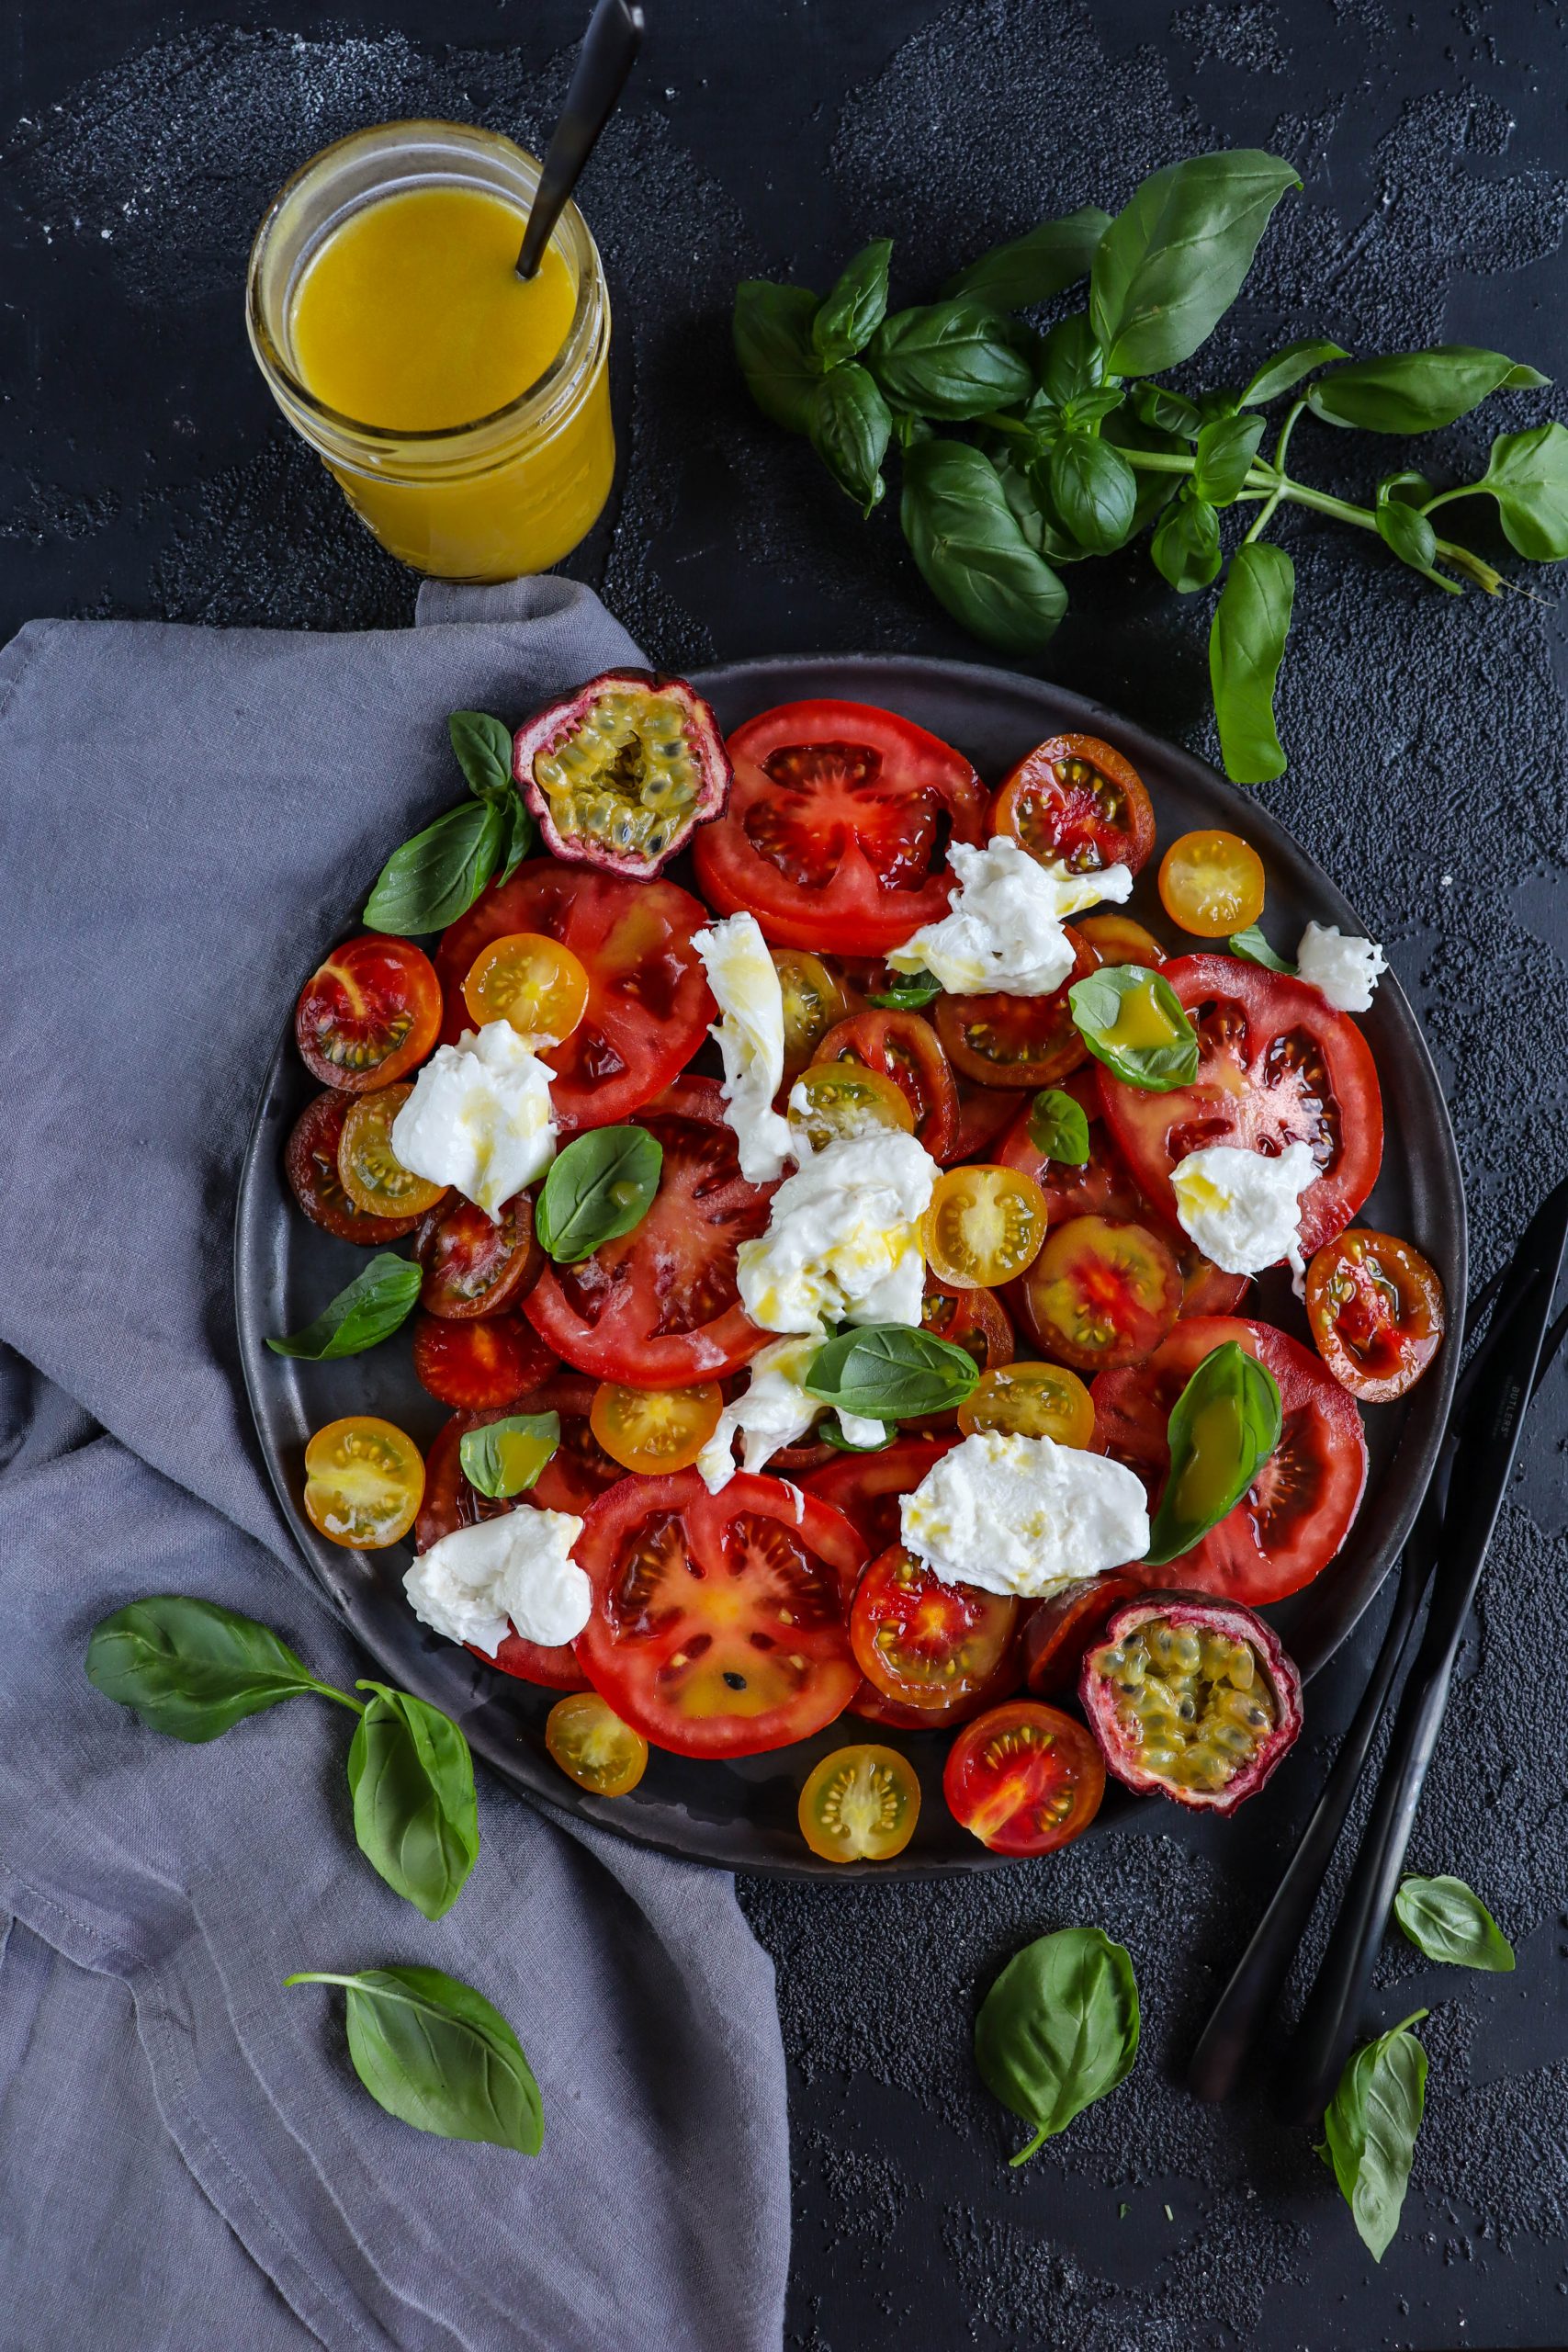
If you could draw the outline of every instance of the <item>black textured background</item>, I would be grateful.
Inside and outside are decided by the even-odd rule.
[[[1436,1971],[1391,1943],[1368,2024],[1431,2003],[1429,2103],[1400,2238],[1374,2267],[1304,2135],[1275,2129],[1262,2099],[1217,2112],[1186,2099],[1172,2076],[1290,1847],[1369,1657],[1381,1609],[1317,1704],[1295,1766],[1235,1825],[1203,1833],[1159,1808],[1050,1862],[955,1885],[744,1885],[746,1910],[775,1959],[793,2078],[796,2253],[788,2335],[797,2352],[1079,2346],[1079,2352],[1568,2343],[1568,1384],[1555,1380],[1538,1407],[1415,1839],[1414,1866],[1469,1877],[1518,1945],[1512,1978]],[[866,235],[893,233],[897,295],[919,300],[987,242],[1091,198],[1114,209],[1146,170],[1202,145],[1268,144],[1296,160],[1306,191],[1282,206],[1248,295],[1202,362],[1213,379],[1296,333],[1325,332],[1359,353],[1447,337],[1497,346],[1568,377],[1568,18],[1547,0],[1380,6],[1380,0],[656,0],[646,61],[582,191],[613,285],[623,467],[613,514],[574,562],[664,663],[838,646],[976,652],[926,603],[888,516],[863,528],[804,453],[750,413],[728,355],[728,299],[742,274],[825,281]],[[239,293],[249,235],[267,195],[316,146],[365,121],[427,111],[487,120],[533,143],[560,90],[582,0],[394,0],[333,17],[304,5],[247,16],[116,0],[86,12],[11,0],[1,115],[0,635],[40,611],[344,628],[406,619],[415,583],[371,545],[271,408],[244,346]],[[1551,602],[1442,598],[1354,535],[1296,514],[1279,526],[1300,575],[1281,710],[1293,771],[1267,798],[1359,905],[1427,1019],[1462,1138],[1479,1282],[1564,1155],[1564,623]],[[1136,2076],[1018,2174],[1003,2161],[1020,2135],[976,2086],[967,2052],[976,1989],[1031,1935],[1093,1920],[1130,1945],[1143,1994],[1145,2045]],[[1168,594],[1138,553],[1077,571],[1049,673],[1209,751],[1201,609]],[[1400,452],[1303,425],[1293,447],[1302,472],[1364,489]],[[1423,465],[1445,480],[1478,439],[1465,425],[1422,446]],[[1495,402],[1486,433],[1553,413],[1539,392]]]

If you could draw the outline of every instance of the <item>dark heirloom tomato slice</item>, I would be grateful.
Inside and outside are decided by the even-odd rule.
[[[840,1453],[805,1480],[806,1492],[847,1515],[864,1539],[870,1555],[879,1554],[898,1543],[900,1532],[899,1498],[914,1489],[955,1441],[953,1437],[903,1437],[881,1452],[864,1454]]]
[[[938,1731],[962,1724],[1013,1695],[1021,1686],[1021,1645],[1016,1636],[1007,1648],[992,1677],[980,1689],[953,1698],[933,1706],[913,1707],[888,1699],[872,1682],[863,1679],[846,1712],[864,1721],[903,1730]],[[1021,1624],[1026,1611],[1021,1609]]]
[[[1281,1442],[1242,1501],[1190,1552],[1159,1568],[1134,1570],[1149,1587],[1187,1589],[1261,1607],[1310,1582],[1338,1552],[1357,1515],[1367,1476],[1367,1447],[1357,1407],[1309,1350],[1271,1326],[1240,1317],[1183,1319],[1146,1365],[1103,1374],[1093,1383],[1097,1447],[1137,1470],[1156,1499],[1168,1467],[1167,1432],[1169,1412],[1199,1363],[1218,1346],[1232,1340],[1269,1368],[1280,1387],[1282,1410]]]
[[[953,1291],[928,1276],[922,1302],[921,1326],[939,1337],[966,1350],[981,1373],[1012,1362],[1016,1352],[1015,1336],[1010,1319],[996,1295],[988,1290]]]
[[[1099,967],[1099,956],[1086,940],[1069,925],[1064,927],[1075,949],[1075,966],[1061,988],[1050,995],[1029,997],[1001,993],[939,997],[935,1005],[937,1034],[957,1072],[978,1083],[1007,1090],[1036,1089],[1055,1085],[1088,1060],[1088,1051],[1073,1022],[1067,993],[1073,984]]]
[[[435,959],[448,1004],[442,1037],[452,1043],[468,1024],[461,985],[482,948],[516,932],[540,933],[566,944],[583,965],[590,979],[587,1010],[570,1035],[541,1056],[556,1072],[550,1092],[561,1131],[620,1123],[670,1084],[702,1043],[714,1009],[702,964],[691,942],[710,918],[695,899],[667,879],[635,881],[546,859],[525,864],[508,882],[490,888],[445,933]]]
[[[919,1710],[942,1708],[988,1685],[1007,1657],[1018,1623],[1018,1601],[1010,1596],[998,1596],[973,1586],[944,1582],[896,1542],[867,1566],[856,1586],[849,1614],[850,1641],[866,1680],[886,1697]]]
[[[689,1757],[733,1757],[762,1752],[808,1737],[841,1713],[860,1681],[840,1619],[840,1588],[865,1557],[862,1539],[843,1514],[782,1481],[739,1473],[715,1497],[694,1468],[661,1479],[627,1476],[591,1509],[574,1553],[593,1584],[593,1611],[576,1645],[590,1679],[616,1712],[654,1744]]]
[[[873,1010],[838,1023],[821,1041],[812,1057],[812,1067],[850,1061],[894,1080],[914,1114],[916,1136],[935,1159],[944,1161],[955,1156],[959,1129],[959,1103],[956,1084],[946,1056],[931,1023],[917,1012]]]
[[[1053,1707],[1022,1699],[994,1709],[969,1724],[954,1741],[944,1768],[943,1792],[953,1817],[992,1851],[1013,1856],[1040,1856],[1056,1849],[1078,1836],[1096,1816],[1104,1793],[1104,1763],[1092,1737],[1080,1723]]]
[[[435,1044],[442,1019],[442,990],[430,961],[419,947],[402,938],[370,933],[338,946],[305,984],[296,1006],[295,1030],[298,1047],[311,1074],[324,1083],[354,1093],[389,1085],[425,1058]]]
[[[415,1317],[412,1334],[412,1359],[415,1374],[429,1394],[456,1409],[477,1412],[508,1409],[540,1384],[555,1367],[555,1357],[519,1314],[508,1313],[463,1323],[421,1314]]]
[[[1237,1312],[1250,1286],[1251,1277],[1226,1272],[1203,1256],[1189,1240],[1174,1246],[1182,1281],[1181,1317],[1229,1316]]]
[[[752,912],[771,943],[848,956],[880,956],[946,912],[953,884],[944,862],[950,839],[975,845],[985,839],[986,790],[964,754],[896,713],[849,701],[814,700],[780,706],[745,722],[728,741],[735,776],[727,814],[699,830],[693,848],[705,897],[722,913]]]
[[[1143,1224],[1084,1215],[1052,1228],[1039,1255],[1009,1293],[1043,1356],[1087,1373],[1137,1364],[1151,1355],[1175,1322],[1181,1304],[1181,1276],[1168,1242]]]
[[[1315,1343],[1328,1369],[1344,1387],[1365,1402],[1391,1401],[1404,1395],[1419,1380],[1441,1344],[1446,1325],[1442,1282],[1428,1261],[1408,1243],[1369,1228],[1351,1228],[1315,1255],[1307,1274],[1306,1307]]]
[[[524,1311],[557,1355],[576,1368],[603,1379],[641,1387],[679,1387],[721,1379],[748,1362],[771,1336],[751,1322],[739,1303],[735,1270],[739,1244],[764,1230],[773,1187],[752,1187],[739,1174],[736,1140],[725,1119],[721,1088],[712,1080],[685,1078],[641,1114],[637,1123],[660,1141],[663,1155],[658,1193],[639,1226],[577,1264],[547,1265],[524,1302]]]
[[[1111,909],[1079,915],[1076,926],[1095,950],[1103,966],[1135,964],[1147,968],[1158,968],[1167,961],[1168,950],[1140,922],[1123,912]]]
[[[1106,1117],[1137,1182],[1166,1220],[1176,1221],[1170,1170],[1189,1152],[1226,1143],[1276,1156],[1298,1139],[1310,1145],[1321,1173],[1302,1197],[1301,1238],[1308,1255],[1339,1232],[1367,1196],[1377,1177],[1382,1147],[1382,1102],[1372,1056],[1358,1027],[1312,987],[1228,956],[1201,954],[1169,960],[1161,971],[1198,1028],[1201,1059],[1193,1085],[1160,1094],[1135,1088],[1102,1068],[1098,1073]]]
[[[583,1517],[589,1505],[625,1475],[596,1443],[588,1417],[595,1384],[568,1374],[547,1380],[504,1411],[456,1412],[437,1434],[427,1453],[425,1487],[415,1528],[416,1549],[423,1552],[457,1528],[498,1515],[512,1507],[510,1500],[483,1497],[461,1473],[460,1442],[463,1433],[511,1414],[558,1414],[560,1442],[527,1495],[543,1508]]]
[[[291,1131],[285,1151],[285,1173],[299,1206],[310,1220],[333,1236],[367,1247],[382,1247],[405,1236],[420,1223],[419,1216],[389,1217],[366,1213],[349,1199],[343,1187],[338,1166],[338,1148],[344,1120],[354,1098],[340,1090],[328,1090],[309,1103]]]
[[[958,1127],[950,1159],[959,1161],[979,1157],[994,1159],[997,1155],[989,1148],[1014,1119],[1017,1110],[1017,1096],[1011,1091],[997,1089],[960,1079],[956,1081],[959,1103]]]
[[[419,1303],[427,1313],[457,1321],[485,1317],[516,1304],[542,1269],[544,1257],[535,1239],[531,1199],[523,1192],[503,1204],[498,1222],[475,1204],[460,1199],[437,1204],[420,1224],[412,1252],[423,1270]]]
[[[1122,1570],[1116,1570],[1074,1582],[1041,1603],[1025,1625],[1021,1638],[1025,1681],[1032,1695],[1048,1698],[1075,1691],[1085,1652],[1098,1641],[1110,1614],[1122,1603],[1145,1589],[1139,1578]]]
[[[1135,875],[1153,850],[1156,830],[1149,796],[1135,770],[1112,746],[1088,735],[1065,734],[1042,742],[1011,771],[998,793],[991,818],[991,831],[1014,837],[1037,859],[1060,861],[1076,874],[1123,864]]]

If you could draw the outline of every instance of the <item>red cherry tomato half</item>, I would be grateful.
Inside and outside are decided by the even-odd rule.
[[[555,1358],[520,1315],[507,1313],[462,1323],[421,1314],[416,1315],[412,1329],[412,1358],[415,1375],[428,1393],[455,1409],[482,1413],[513,1408],[517,1400],[537,1387],[555,1367]]]
[[[1441,1281],[1429,1262],[1410,1245],[1394,1237],[1364,1228],[1349,1228],[1314,1256],[1307,1275],[1306,1305],[1314,1341],[1329,1371],[1346,1389],[1367,1403],[1390,1401],[1405,1394],[1420,1378],[1441,1346],[1445,1327],[1445,1301]]]
[[[1076,926],[1095,950],[1102,966],[1135,964],[1145,968],[1159,968],[1167,960],[1167,949],[1139,921],[1119,910],[1108,910],[1079,915]]]
[[[285,1153],[285,1173],[299,1206],[311,1221],[334,1237],[366,1247],[383,1247],[412,1232],[420,1221],[419,1216],[389,1217],[366,1213],[346,1196],[339,1172],[338,1149],[343,1128],[353,1097],[333,1088],[316,1097],[300,1115],[289,1136]]]
[[[1098,1641],[1110,1615],[1122,1602],[1145,1589],[1139,1578],[1118,1570],[1077,1581],[1041,1603],[1024,1626],[1021,1644],[1026,1684],[1031,1695],[1050,1698],[1075,1691],[1084,1655]]]
[[[545,1259],[534,1238],[532,1202],[525,1192],[504,1204],[497,1222],[475,1204],[459,1198],[436,1205],[419,1225],[412,1253],[423,1269],[419,1303],[427,1313],[457,1321],[483,1317],[515,1305],[541,1271]]]
[[[1134,1369],[1103,1374],[1093,1384],[1097,1446],[1136,1469],[1156,1497],[1168,1465],[1167,1430],[1170,1409],[1201,1361],[1218,1346],[1232,1340],[1268,1367],[1280,1388],[1283,1427],[1280,1443],[1240,1503],[1190,1553],[1142,1577],[1149,1586],[1201,1591],[1260,1608],[1309,1583],[1339,1551],[1359,1510],[1367,1474],[1367,1445],[1356,1405],[1308,1349],[1269,1325],[1243,1318],[1201,1317],[1180,1321],[1148,1363]]]
[[[872,1686],[895,1702],[922,1710],[942,1707],[985,1687],[996,1674],[1012,1644],[1018,1619],[1018,1601],[972,1586],[944,1582],[896,1542],[867,1566],[857,1584],[850,1613],[850,1638],[859,1668]]]
[[[1061,988],[1050,995],[1032,997],[998,993],[938,998],[934,1008],[938,1035],[955,1070],[970,1080],[999,1090],[1032,1090],[1057,1085],[1088,1059],[1088,1051],[1073,1021],[1067,994],[1072,985],[1099,967],[1098,955],[1071,925],[1064,926],[1075,950],[1075,966]]]
[[[1025,1699],[997,1707],[966,1726],[953,1744],[943,1773],[943,1792],[953,1815],[992,1851],[1012,1856],[1040,1856],[1057,1849],[1080,1835],[1097,1815],[1104,1793],[1105,1768],[1095,1741],[1080,1723],[1055,1708]]]
[[[640,1387],[685,1387],[721,1379],[747,1363],[770,1337],[750,1320],[740,1305],[735,1272],[739,1246],[765,1229],[773,1188],[753,1187],[740,1176],[735,1136],[725,1121],[723,1093],[712,1080],[682,1079],[638,1119],[663,1147],[657,1197],[638,1227],[576,1264],[547,1265],[524,1302],[524,1311],[558,1357],[596,1378]]]
[[[693,850],[704,896],[723,914],[750,910],[773,944],[849,956],[880,956],[946,912],[953,884],[944,864],[949,839],[977,845],[985,837],[986,791],[964,755],[897,714],[852,702],[820,700],[782,705],[745,722],[727,742],[736,775],[727,812],[698,831]]]
[[[957,1089],[948,1059],[930,1023],[918,1013],[894,1011],[867,1011],[836,1025],[823,1039],[813,1056],[813,1068],[844,1062],[858,1065],[895,1082],[910,1108],[918,1138],[933,1158],[942,1162],[955,1155],[960,1122]]]
[[[1143,1224],[1084,1215],[1053,1228],[1033,1263],[1010,1292],[1041,1352],[1050,1360],[1088,1373],[1139,1363],[1151,1355],[1176,1320],[1181,1303],[1181,1279],[1173,1252],[1165,1239]]]
[[[1193,1085],[1161,1094],[1138,1089],[1101,1069],[1098,1074],[1107,1121],[1137,1183],[1168,1223],[1176,1222],[1170,1175],[1176,1162],[1198,1148],[1224,1143],[1278,1156],[1293,1140],[1308,1143],[1322,1172],[1302,1197],[1301,1238],[1308,1254],[1336,1237],[1365,1199],[1377,1177],[1382,1148],[1382,1101],[1371,1052],[1353,1021],[1333,1009],[1316,989],[1224,955],[1200,954],[1168,961],[1161,972],[1198,1029],[1201,1059]]]
[[[442,1037],[452,1043],[468,1023],[461,985],[484,947],[517,932],[542,934],[568,947],[588,973],[587,1010],[569,1037],[541,1054],[556,1074],[550,1086],[556,1118],[563,1133],[621,1122],[670,1085],[703,1042],[714,1004],[693,938],[711,919],[696,899],[666,879],[634,881],[545,858],[526,864],[506,883],[488,888],[445,934],[435,958],[448,1004]]]
[[[1136,874],[1153,850],[1156,829],[1149,795],[1133,766],[1110,745],[1089,735],[1066,734],[1043,741],[1010,772],[998,791],[992,813],[991,831],[1016,839],[1038,860],[1061,862],[1073,873],[1098,871],[1120,863]]]
[[[715,1497],[694,1469],[659,1478],[628,1476],[591,1508],[574,1553],[594,1587],[593,1612],[576,1646],[592,1681],[620,1716],[657,1746],[694,1757],[734,1757],[771,1750],[809,1736],[841,1713],[860,1680],[841,1623],[840,1587],[863,1558],[863,1540],[844,1515],[778,1480],[739,1473]]]
[[[899,1498],[918,1487],[930,1469],[956,1441],[952,1437],[902,1437],[879,1453],[863,1454],[840,1453],[805,1480],[806,1492],[847,1515],[862,1535],[870,1555],[879,1554],[898,1543],[900,1532]]]
[[[1021,1648],[1016,1637],[1006,1652],[994,1675],[982,1688],[932,1706],[916,1708],[889,1700],[870,1682],[863,1679],[846,1713],[869,1723],[906,1731],[940,1731],[957,1727],[1011,1696],[1021,1686]]]
[[[295,1031],[299,1051],[314,1077],[351,1094],[389,1085],[424,1059],[436,1042],[442,1017],[442,992],[434,969],[422,950],[405,939],[371,933],[349,941],[334,950],[306,983],[296,1006]]]
[[[966,1351],[981,1373],[1012,1363],[1017,1349],[1011,1323],[995,1293],[986,1290],[953,1291],[928,1276],[922,1305],[922,1328]]]

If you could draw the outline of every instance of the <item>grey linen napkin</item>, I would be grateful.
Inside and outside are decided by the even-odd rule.
[[[355,1852],[344,1774],[348,1717],[327,1703],[294,1701],[199,1748],[154,1736],[86,1684],[81,1660],[95,1620],[151,1589],[199,1593],[275,1623],[324,1678],[347,1687],[365,1669],[295,1553],[254,1448],[233,1339],[231,1258],[233,1191],[253,1108],[290,993],[322,941],[351,927],[388,848],[458,797],[444,718],[458,706],[513,711],[637,651],[589,591],[546,578],[495,591],[424,591],[417,629],[350,636],[64,622],[31,624],[0,657],[0,1912],[13,1917],[0,1967],[0,2341],[39,2352],[110,2343],[201,2352],[214,2346],[362,2347],[747,2352],[780,2343],[788,2211],[784,2074],[770,1967],[741,1920],[729,1880],[545,1814],[480,1773],[481,1855],[457,1909],[433,1926],[391,1894]],[[542,2086],[547,2132],[539,2158],[421,2136],[377,2109],[348,2068],[337,1994],[282,1985],[291,1969],[434,1963],[479,1985],[516,2027]]]

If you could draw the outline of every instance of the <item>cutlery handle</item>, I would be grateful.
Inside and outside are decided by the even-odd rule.
[[[643,9],[632,0],[598,0],[585,33],[564,107],[546,153],[516,267],[517,275],[526,280],[534,277],[555,225],[625,85],[637,54],[644,29]]]

